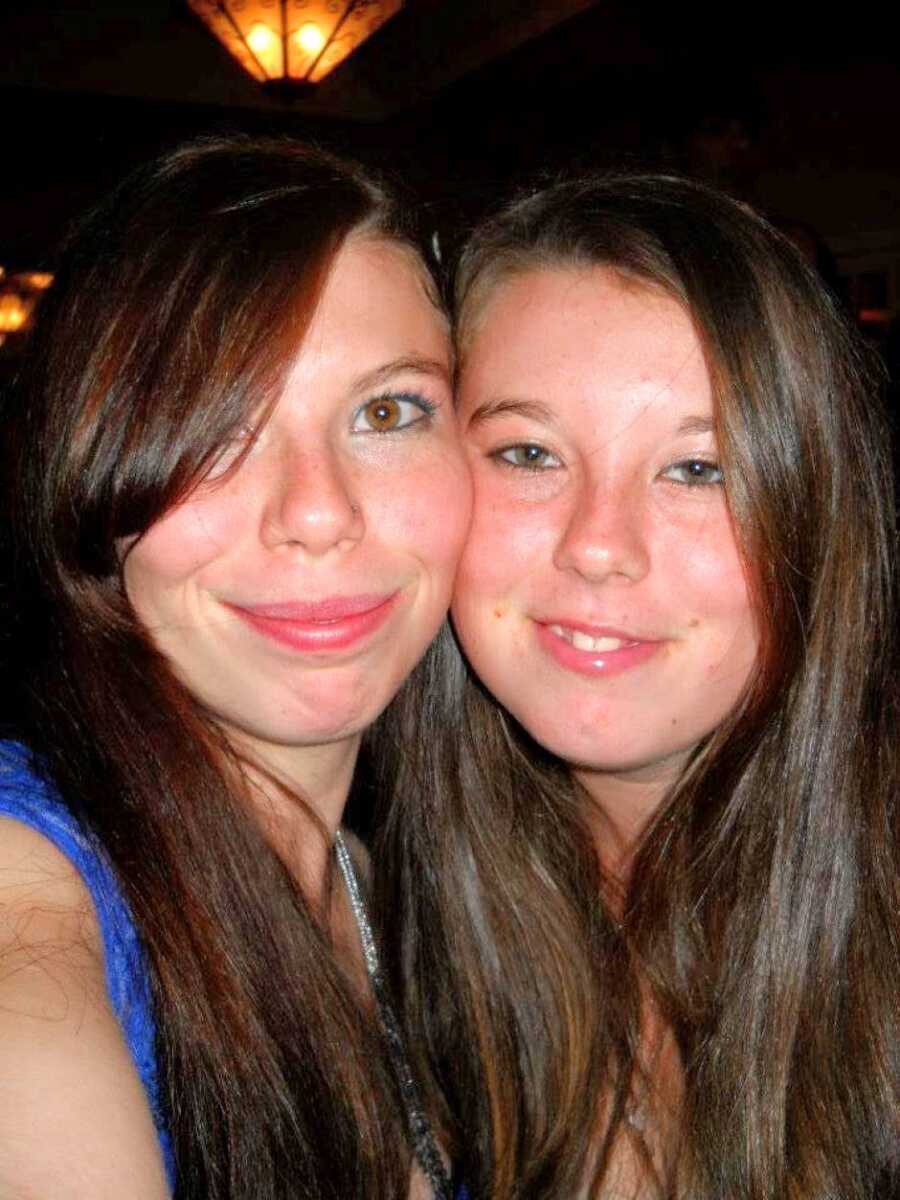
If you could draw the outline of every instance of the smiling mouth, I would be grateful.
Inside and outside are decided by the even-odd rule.
[[[609,636],[592,637],[580,630],[567,628],[557,624],[551,624],[547,626],[549,631],[579,650],[597,653],[607,653],[638,644],[639,639],[626,639]]]
[[[534,627],[539,645],[559,667],[592,678],[614,677],[648,663],[664,650],[666,639],[647,639],[623,630],[606,627],[537,620]]]
[[[327,654],[351,649],[368,640],[388,619],[394,610],[400,592],[387,595],[371,596],[337,597],[313,603],[300,602],[251,606],[227,605],[244,623],[269,640],[296,651],[315,654]]]

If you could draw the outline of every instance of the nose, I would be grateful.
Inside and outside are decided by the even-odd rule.
[[[574,572],[591,582],[619,579],[623,581],[637,581],[647,574],[650,564],[650,552],[645,509],[640,496],[628,487],[618,487],[592,479],[575,491],[571,499],[571,507],[554,551],[554,565],[561,570]]]
[[[269,497],[263,524],[262,540],[271,547],[302,547],[309,555],[322,555],[334,549],[349,548],[363,536],[365,525],[361,506],[355,496],[349,472],[333,448],[324,446],[286,455],[280,467],[280,475]]]

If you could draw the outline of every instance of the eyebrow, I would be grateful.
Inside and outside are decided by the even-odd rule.
[[[482,424],[492,419],[508,416],[517,416],[547,424],[554,424],[555,415],[551,407],[539,401],[508,399],[498,399],[484,402],[474,410],[469,420],[469,427]],[[715,426],[712,417],[692,415],[683,419],[677,427],[676,434],[705,434],[714,432]]]
[[[475,409],[469,419],[469,426],[480,425],[489,420],[509,416],[517,416],[547,424],[555,424],[555,415],[551,407],[539,401],[508,399],[497,399],[484,402]]]
[[[688,416],[681,421],[676,432],[679,434],[703,434],[714,432],[715,426],[712,418],[703,416]]]
[[[352,389],[354,393],[364,393],[383,385],[396,375],[404,373],[436,377],[450,385],[450,371],[447,362],[416,355],[407,355],[390,361],[359,377],[355,382]]]

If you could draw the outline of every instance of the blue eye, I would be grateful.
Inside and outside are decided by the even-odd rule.
[[[698,458],[694,458],[671,464],[662,473],[665,478],[673,482],[691,487],[700,486],[719,485],[725,481],[721,469],[717,463]]]
[[[521,443],[502,448],[493,452],[490,456],[496,460],[510,466],[524,470],[539,471],[554,469],[561,465],[560,460],[548,450],[539,444],[531,443]]]
[[[406,429],[434,415],[437,407],[422,396],[414,393],[390,393],[372,399],[359,409],[355,415],[351,432],[368,433],[390,433]]]

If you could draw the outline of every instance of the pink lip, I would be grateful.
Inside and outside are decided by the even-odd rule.
[[[339,596],[313,602],[292,602],[245,606],[229,604],[229,608],[254,630],[273,641],[296,650],[306,652],[333,652],[350,648],[377,630],[388,618],[399,592],[388,595]]]
[[[592,626],[582,622],[556,618],[547,620],[534,621],[540,646],[562,667],[590,677],[608,677],[622,673],[646,663],[665,645],[665,641],[641,638],[627,632],[607,627]],[[611,650],[579,649],[550,629],[553,624],[568,630],[581,632],[594,639],[607,638],[615,639],[624,643],[620,648]]]

